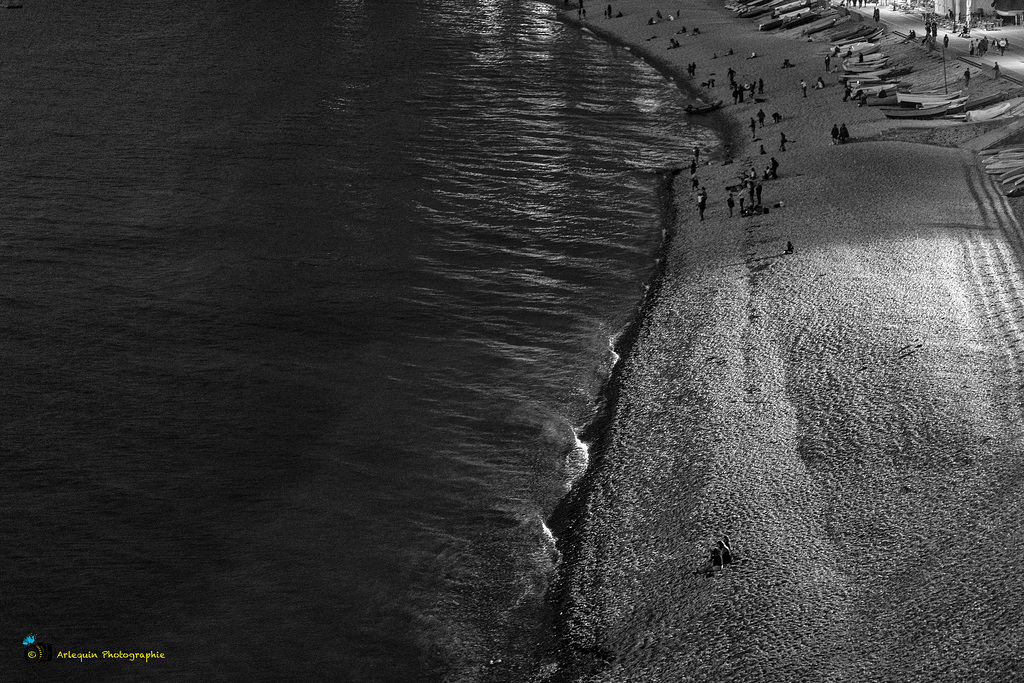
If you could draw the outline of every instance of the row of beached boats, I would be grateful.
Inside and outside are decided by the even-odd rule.
[[[1024,145],[1019,145],[990,150],[985,150],[980,153],[984,169],[993,179],[996,185],[1002,193],[1008,196],[1019,196],[1024,195]]]
[[[802,27],[801,35],[810,35],[834,27],[838,24],[849,20],[849,16],[840,16],[836,8],[822,7],[820,0],[738,0],[725,6],[736,12],[738,16],[753,19],[760,19],[759,30],[764,31]],[[858,34],[867,35],[866,31]]]
[[[950,115],[964,117],[969,121],[980,121],[1012,113],[1013,107],[999,104],[988,109],[981,109],[1005,98],[1006,93],[969,100],[960,90],[951,93],[925,92],[913,93],[901,85],[901,78],[912,71],[914,67],[894,64],[876,42],[885,33],[883,28],[861,22],[850,22],[848,16],[841,16],[833,9],[817,9],[815,0],[738,0],[726,6],[741,16],[754,19],[765,17],[758,27],[762,30],[803,26],[802,35],[810,35],[830,29],[828,54],[841,63],[842,73],[839,77],[850,89],[854,96],[868,106],[879,106],[886,117],[894,119],[924,119]],[[687,107],[688,114],[707,114],[723,106],[722,100],[708,104]],[[1022,102],[1020,114],[1024,116],[1024,104]]]

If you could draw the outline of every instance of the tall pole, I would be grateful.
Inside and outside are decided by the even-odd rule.
[[[945,44],[943,45],[942,54],[943,71],[944,91],[948,95],[948,88],[946,78],[946,71],[945,48]]]

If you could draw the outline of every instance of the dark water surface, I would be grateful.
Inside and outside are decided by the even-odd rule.
[[[398,681],[522,679],[543,631],[543,594],[556,558],[543,523],[579,466],[572,429],[588,420],[612,359],[608,341],[632,316],[661,240],[652,167],[686,164],[692,144],[714,145],[711,132],[688,127],[679,90],[631,55],[554,21],[551,7],[528,0],[442,2],[37,2],[26,0],[24,10],[0,10],[0,93],[4,191],[0,212],[0,390],[4,548],[0,604],[9,650],[0,663],[0,679],[25,675],[20,641],[29,630],[62,651],[161,651],[161,662],[51,662],[48,675],[95,680],[293,680]]]

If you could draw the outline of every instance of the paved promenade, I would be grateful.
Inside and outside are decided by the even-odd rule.
[[[990,74],[997,62],[1003,78],[1024,86],[1024,26],[1015,26],[1011,25],[990,30],[972,29],[969,39],[948,32],[949,44],[945,49],[946,57],[952,62],[959,60],[970,64],[974,67],[984,69]],[[906,36],[913,29],[919,37],[924,37],[925,16],[918,12],[912,13],[892,10],[891,5],[879,4],[880,23],[884,24],[891,30]],[[1010,43],[1004,55],[1000,55],[998,49],[990,48],[985,57],[970,56],[970,41],[978,41],[988,36],[990,43],[1004,37]],[[867,5],[850,10],[863,15],[866,21],[872,21],[875,5]],[[936,49],[941,52],[943,37],[948,34],[939,28]]]

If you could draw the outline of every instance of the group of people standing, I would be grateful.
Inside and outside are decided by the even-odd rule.
[[[972,40],[970,44],[969,53],[972,56],[984,57],[994,42],[996,48],[999,49],[1001,55],[1005,54],[1005,51],[1008,46],[1008,41],[1004,38],[994,41],[990,41],[986,35],[978,41]]]
[[[735,104],[744,102],[744,98],[748,95],[751,99],[757,94],[764,94],[764,82],[761,77],[756,81],[741,84],[736,81],[736,71],[730,67],[727,72],[730,84],[731,92]]]
[[[831,132],[832,144],[843,144],[851,137],[845,123],[844,122],[841,126],[833,125]]]
[[[726,202],[730,218],[734,216],[734,212],[738,200],[740,216],[747,216],[761,212],[763,185],[761,181],[764,180],[777,178],[777,170],[780,164],[775,158],[771,157],[770,164],[759,179],[756,169],[753,165],[743,179],[743,186],[747,197],[742,194],[738,197],[734,194],[735,187],[729,190]],[[698,208],[700,208],[700,199],[698,195]],[[749,208],[744,204],[749,200]]]

